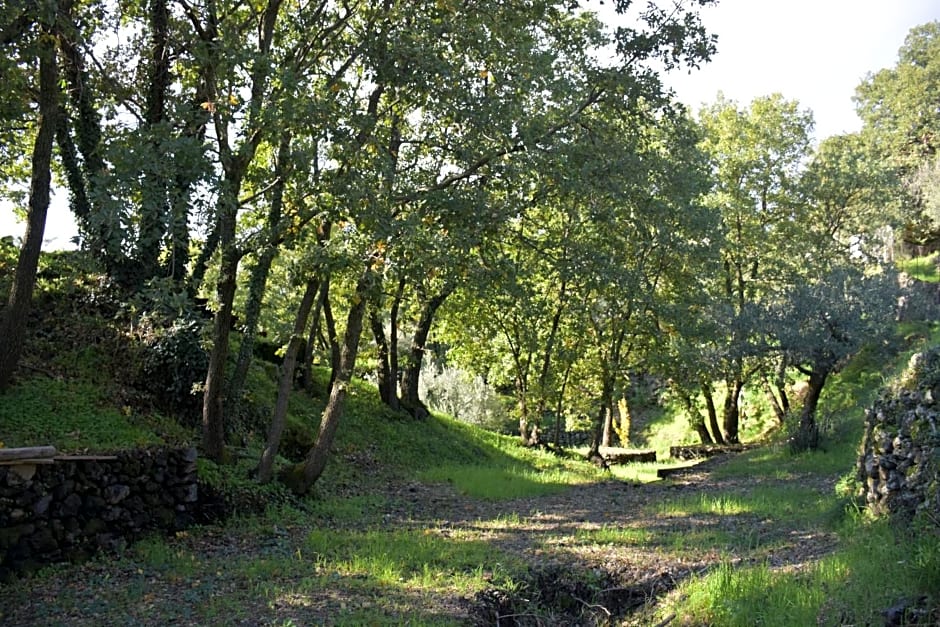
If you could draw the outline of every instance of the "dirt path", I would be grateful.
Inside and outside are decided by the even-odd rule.
[[[723,461],[711,460],[672,480],[636,486],[616,481],[576,487],[555,495],[491,503],[459,495],[448,485],[407,484],[390,486],[383,494],[381,511],[371,512],[358,522],[362,529],[416,530],[437,538],[485,542],[530,565],[531,578],[517,596],[536,596],[559,607],[557,616],[517,616],[520,624],[561,624],[575,616],[603,619],[609,614],[620,624],[643,624],[643,612],[677,584],[724,561],[769,563],[773,568],[799,569],[834,549],[836,538],[822,526],[771,519],[759,512],[732,507],[735,497],[746,495],[758,485],[744,478],[716,478],[714,471]],[[63,568],[34,581],[0,590],[0,625],[183,625],[194,624],[295,625],[334,624],[334,618],[360,606],[381,605],[386,616],[412,617],[418,623],[512,624],[509,614],[518,614],[518,600],[497,587],[470,600],[457,594],[414,592],[404,588],[384,589],[379,599],[352,578],[321,574],[320,567],[298,558],[310,525],[243,531],[212,529],[179,538],[177,556],[167,556],[167,568],[154,567],[153,556],[144,568],[129,560],[99,560],[82,566]],[[730,504],[719,511],[687,511],[689,507],[718,494]],[[832,494],[833,479],[797,478],[825,498]],[[585,577],[606,592],[599,602],[586,600],[581,596]],[[280,582],[284,591],[296,586],[297,593],[266,597],[264,583]],[[229,572],[225,565],[256,555],[258,565]],[[792,485],[794,479],[760,481],[761,489]],[[213,599],[224,600],[217,615],[211,611]],[[357,624],[353,616],[344,624]]]

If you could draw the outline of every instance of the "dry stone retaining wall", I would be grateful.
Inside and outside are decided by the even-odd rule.
[[[117,550],[150,529],[178,530],[192,524],[199,507],[195,448],[182,449],[147,449],[122,452],[109,459],[66,459],[29,466],[0,466],[0,580],[8,579],[14,573],[34,570],[44,563],[85,559],[99,549]]]
[[[898,389],[885,392],[866,413],[866,429],[856,475],[861,485],[861,495],[874,513],[889,513],[907,519],[919,514],[940,527],[940,347],[926,352],[916,354],[912,359]]]

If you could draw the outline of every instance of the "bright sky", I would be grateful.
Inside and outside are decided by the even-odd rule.
[[[816,121],[816,137],[820,139],[836,134],[858,130],[860,123],[856,116],[852,99],[856,87],[869,73],[895,65],[898,51],[911,27],[940,19],[940,3],[936,0],[720,0],[719,6],[702,9],[702,17],[708,29],[719,36],[718,51],[712,62],[691,74],[673,73],[665,81],[675,89],[680,100],[696,110],[704,103],[714,102],[719,91],[742,105],[748,104],[753,98],[779,92],[813,111]],[[67,205],[66,193],[60,191],[53,202],[45,231],[46,249],[67,248],[76,229]],[[16,221],[10,206],[0,205],[0,237],[11,234],[18,238],[23,237],[25,225]]]
[[[858,130],[860,126],[852,100],[857,86],[868,74],[896,65],[898,51],[912,27],[940,19],[940,3],[936,0],[719,0],[718,6],[702,9],[701,15],[708,31],[718,35],[717,53],[711,62],[691,74],[673,73],[665,81],[675,89],[680,100],[697,111],[703,103],[714,102],[719,91],[743,106],[755,98],[778,92],[812,110],[816,119],[816,139]]]

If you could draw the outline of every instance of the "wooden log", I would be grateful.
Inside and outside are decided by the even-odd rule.
[[[657,462],[657,455],[655,450],[649,451],[641,451],[626,453],[619,453],[606,456],[606,461],[610,464],[617,465],[638,462]]]
[[[15,459],[0,461],[0,466],[34,465],[51,464],[55,463],[55,458],[28,458],[26,459]]]
[[[664,467],[657,469],[657,477],[660,479],[664,479],[669,477],[681,475],[687,472],[691,472],[695,469],[696,465],[691,465],[689,466],[682,466]]]
[[[670,447],[670,457],[674,459],[685,460],[708,458],[718,455],[734,452],[740,452],[744,450],[744,445],[701,445],[696,445],[676,446]]]
[[[9,448],[0,448],[0,462],[13,460],[52,458],[56,456],[57,452],[56,448],[52,446],[41,446],[37,447]]]

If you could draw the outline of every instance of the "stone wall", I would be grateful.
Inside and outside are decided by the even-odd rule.
[[[857,470],[861,496],[872,511],[879,514],[887,513],[908,519],[919,514],[940,527],[940,347],[914,355],[897,388],[885,391],[866,413],[866,427]]]
[[[58,459],[53,463],[0,466],[0,581],[7,579],[14,573],[32,571],[44,563],[85,559],[99,549],[118,550],[147,530],[179,530],[193,523],[199,504],[196,469],[196,449],[150,449],[128,451],[115,454],[114,459]]]

